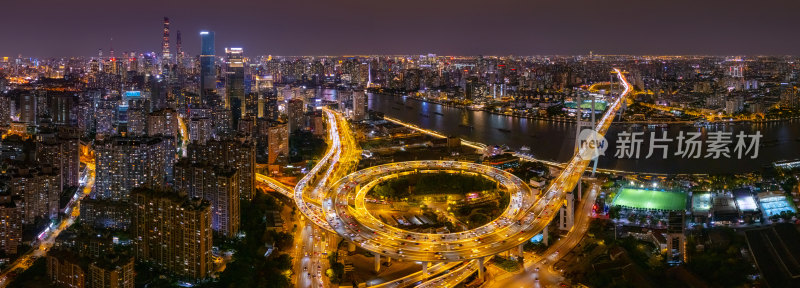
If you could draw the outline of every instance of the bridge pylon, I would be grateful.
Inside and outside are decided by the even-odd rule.
[[[571,193],[566,193],[564,206],[560,210],[560,217],[559,230],[569,230],[572,228],[574,221],[574,206],[573,193],[569,192]]]

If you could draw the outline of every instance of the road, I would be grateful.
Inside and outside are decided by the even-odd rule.
[[[296,284],[300,287],[325,287],[326,285],[321,276],[328,268],[327,255],[329,251],[335,251],[337,242],[336,235],[324,219],[323,213],[319,205],[323,200],[326,188],[337,179],[345,175],[355,168],[360,155],[360,151],[346,120],[342,115],[324,107],[323,111],[326,117],[328,135],[327,140],[328,148],[324,155],[317,163],[298,183],[294,188],[288,186],[262,174],[255,175],[260,186],[264,185],[294,200],[302,215],[315,225],[302,225],[295,237],[297,247],[295,259],[301,259],[295,263],[302,267],[295,280]]]
[[[540,231],[554,218],[557,211],[563,204],[566,193],[572,190],[580,179],[591,160],[578,157],[573,157],[569,162],[562,166],[564,170],[548,188],[541,198],[533,204],[529,210],[530,215],[537,217],[534,221],[524,222],[522,223],[529,223],[526,228],[522,228],[519,232],[520,238],[531,238],[526,235],[532,231]],[[599,121],[594,130],[601,135],[605,135],[614,119],[616,113],[620,108],[630,91],[630,86],[620,70],[615,68],[615,72],[625,88],[618,98],[613,101],[608,110]],[[380,246],[371,246],[367,247],[361,246],[366,249],[376,253],[383,254]],[[463,274],[470,274],[475,271],[465,268]],[[576,156],[581,154],[586,147],[581,147]],[[515,236],[511,236],[510,241],[514,241]],[[501,240],[501,244],[505,244],[505,240]],[[476,234],[476,240],[480,240]],[[474,147],[480,147],[478,144]],[[422,240],[414,240],[418,242]]]
[[[360,152],[347,122],[340,114],[326,108],[322,111],[325,112],[328,123],[328,149],[323,157],[295,186],[292,197],[303,215],[320,227],[329,231],[333,231],[325,220],[323,212],[319,205],[322,201],[327,187],[337,179],[345,175],[355,168]]]
[[[534,216],[526,213],[528,207],[536,198],[532,191],[522,180],[508,172],[489,166],[465,162],[431,160],[400,162],[371,167],[346,176],[330,189],[322,208],[332,228],[343,237],[368,250],[390,257],[411,261],[439,262],[444,261],[460,261],[484,257],[513,248],[526,239],[516,239],[532,233],[522,223],[534,221]],[[511,193],[510,202],[501,215],[490,223],[469,231],[444,234],[436,234],[411,232],[384,224],[367,210],[365,196],[373,186],[388,179],[411,173],[469,173],[486,176]]]
[[[553,265],[566,255],[579,244],[587,232],[594,212],[593,207],[600,190],[598,183],[592,183],[590,190],[584,198],[579,211],[575,213],[575,221],[572,228],[565,237],[560,239],[543,252],[526,258],[524,262],[524,273],[516,274],[512,276],[498,281],[493,281],[488,283],[483,287],[517,287],[556,286],[561,280],[560,271],[553,271]]]
[[[310,278],[306,281],[299,279],[300,287],[325,287],[326,283],[321,276],[327,270],[329,265],[327,259],[328,252],[336,251],[338,243],[338,238],[327,225],[318,225],[324,217],[319,205],[323,200],[326,190],[334,180],[340,178],[353,170],[356,166],[361,152],[357,145],[356,141],[347,121],[342,115],[326,108],[322,110],[326,115],[328,122],[328,142],[329,148],[326,154],[294,188],[294,198],[298,207],[305,206],[306,210],[301,210],[315,225],[309,225],[311,232],[305,239],[307,243],[304,248],[304,257],[307,257],[307,271],[305,277]],[[311,285],[302,285],[306,283]]]
[[[509,209],[520,209],[511,215],[504,215],[486,226],[464,232],[445,234],[433,234],[406,232],[381,223],[360,206],[365,194],[363,186],[374,183],[375,177],[406,172],[408,165],[414,169],[439,169],[468,170],[457,162],[440,161],[415,161],[395,163],[373,167],[351,174],[339,181],[334,189],[330,190],[323,208],[329,224],[343,237],[372,252],[396,258],[423,261],[456,261],[481,258],[514,248],[541,231],[553,219],[564,202],[566,194],[572,191],[586,169],[591,159],[583,159],[577,156],[587,153],[578,153],[565,166],[562,172],[541,197],[511,197],[522,203],[511,203]],[[620,71],[615,69],[625,89],[618,98],[614,100],[595,128],[598,134],[604,135],[613,121],[616,113],[630,90],[629,85]],[[487,173],[491,170],[482,170],[477,163],[472,166],[483,174]],[[512,182],[520,180],[515,177],[509,178]],[[589,148],[581,147],[579,152]],[[417,162],[423,164],[416,167]],[[511,191],[513,195],[519,191]],[[356,194],[350,193],[359,190]]]
[[[329,239],[326,232],[307,221],[300,221],[298,228],[298,233],[295,234],[295,239],[294,272],[296,276],[295,282],[298,287],[325,287],[327,286],[322,277],[328,267],[327,259]]]
[[[479,265],[478,260],[473,260],[466,262],[462,265],[449,273],[446,273],[438,277],[432,279],[421,284],[416,286],[416,288],[424,288],[453,287],[462,282],[466,279],[476,271],[478,270]],[[491,258],[487,258],[488,261]]]
[[[442,262],[482,258],[507,250],[523,243],[542,230],[549,224],[565,201],[564,196],[573,189],[582,176],[591,160],[577,157],[587,147],[581,147],[576,156],[564,165],[564,169],[540,197],[521,197],[518,210],[513,217],[500,219],[471,231],[443,235],[393,231],[385,225],[370,219],[369,214],[354,207],[362,201],[342,191],[354,191],[348,185],[354,186],[358,184],[342,180],[325,195],[324,191],[337,179],[353,169],[358,158],[357,147],[347,124],[343,117],[325,108],[329,130],[329,148],[324,156],[294,188],[293,198],[303,214],[312,222],[323,229],[336,232],[367,250],[387,256],[425,261]],[[625,89],[613,102],[594,129],[599,135],[605,135],[621,105],[630,91],[630,86],[619,69],[614,69]],[[377,172],[371,167],[368,172],[357,172],[344,178],[350,179],[369,176],[369,172]],[[464,265],[463,272],[453,274],[465,275],[474,265]],[[270,183],[265,177],[256,175],[261,183]],[[478,144],[464,143],[477,148],[483,147]],[[319,207],[318,203],[325,203],[324,210]],[[349,213],[365,221],[357,221]],[[389,165],[403,166],[402,162]]]
[[[428,268],[428,275],[424,274],[423,271],[419,271],[400,278],[389,281],[376,285],[370,286],[370,288],[386,288],[405,287],[417,283],[421,283],[417,287],[431,283],[433,279],[423,282],[432,275],[436,275],[440,273],[445,273],[451,269],[460,265],[464,262],[449,262],[447,263],[437,263],[429,267]]]

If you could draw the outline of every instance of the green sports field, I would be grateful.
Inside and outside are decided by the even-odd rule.
[[[598,111],[604,111],[608,105],[608,103],[604,101],[595,101],[595,110]],[[581,104],[581,108],[584,109],[591,109],[591,101],[589,100],[583,100]],[[577,106],[575,102],[565,102],[564,105],[568,108],[573,108],[573,109]]]
[[[658,191],[642,189],[626,188],[622,188],[614,200],[613,205],[623,206],[641,209],[679,210],[684,210],[686,207],[686,194],[677,192],[665,191]]]

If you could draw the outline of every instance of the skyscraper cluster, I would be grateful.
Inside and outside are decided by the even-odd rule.
[[[56,241],[57,252],[48,258],[48,278],[55,284],[73,287],[132,287],[134,274],[132,262],[154,265],[192,282],[206,279],[214,268],[211,259],[212,230],[224,237],[236,237],[240,229],[240,200],[253,198],[256,188],[257,146],[267,148],[270,123],[279,123],[278,100],[270,76],[250,67],[242,48],[226,48],[223,61],[216,58],[214,32],[201,32],[201,53],[199,58],[184,56],[180,30],[171,35],[172,23],[164,17],[160,53],[115,52],[111,45],[83,63],[65,63],[64,70],[46,71],[42,79],[60,77],[63,81],[37,81],[21,84],[8,92],[6,79],[0,76],[0,129],[3,135],[0,148],[0,256],[14,256],[20,253],[19,245],[33,241],[41,235],[28,235],[23,231],[51,231],[54,224],[75,214],[72,208],[80,207],[80,221],[76,232],[65,232]],[[278,153],[288,157],[288,130],[281,130]],[[109,247],[130,245],[130,251],[108,258]],[[93,185],[90,194],[81,200],[84,185]],[[34,66],[14,70],[22,74],[31,72]],[[108,233],[129,237],[130,241],[110,237]]]

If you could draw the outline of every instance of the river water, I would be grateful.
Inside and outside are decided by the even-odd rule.
[[[606,136],[610,144],[604,156],[599,157],[598,168],[603,168],[630,171],[673,174],[688,173],[739,173],[759,170],[775,161],[800,159],[800,119],[785,122],[749,123],[719,125],[712,127],[696,127],[692,125],[671,124],[666,128],[651,128],[646,125],[613,124]],[[369,109],[385,113],[385,115],[432,130],[489,145],[499,145],[504,144],[517,151],[524,146],[529,147],[529,153],[540,159],[562,162],[567,161],[573,155],[575,142],[575,124],[492,114],[484,111],[473,111],[421,101],[401,96],[369,94]],[[703,132],[703,138],[707,138],[707,133],[719,130],[731,132],[735,135],[742,131],[749,136],[759,130],[762,135],[757,158],[751,159],[752,152],[739,160],[733,150],[737,140],[736,136],[732,137],[733,143],[728,146],[731,151],[729,159],[723,156],[718,159],[704,158],[708,142],[703,145],[700,159],[688,159],[673,155],[677,150],[677,140],[672,141],[669,147],[667,159],[662,159],[662,149],[655,149],[653,157],[646,159],[649,149],[649,135],[653,130],[660,138],[662,131],[667,131],[667,137],[675,139],[681,131]],[[624,131],[645,133],[639,157],[634,159],[623,159],[615,157],[617,134]],[[336,97],[329,92],[326,98]]]

